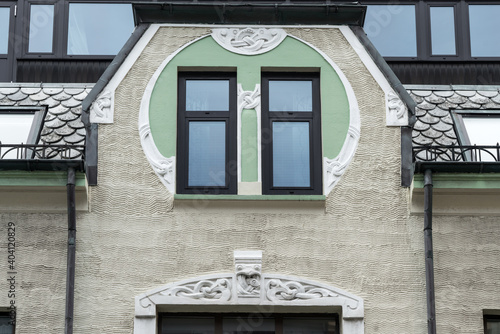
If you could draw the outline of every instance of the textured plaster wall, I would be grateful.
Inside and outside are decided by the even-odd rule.
[[[170,282],[206,274],[233,271],[233,250],[238,249],[263,249],[263,272],[294,275],[335,286],[365,298],[365,333],[395,334],[410,333],[422,334],[427,333],[422,216],[408,216],[408,190],[400,187],[400,129],[385,126],[384,94],[338,30],[328,29],[286,29],[292,34],[320,48],[340,66],[353,86],[361,111],[361,137],[357,152],[347,171],[328,197],[325,209],[292,210],[231,206],[229,213],[208,208],[201,202],[194,206],[176,207],[171,196],[151,169],[141,149],[137,125],[139,105],[147,82],[164,58],[184,44],[210,31],[204,28],[161,28],[117,90],[114,124],[99,126],[99,185],[91,188],[91,212],[78,214],[75,314],[75,333],[133,333],[134,296]],[[435,217],[435,249],[438,329],[440,333],[479,333],[481,329],[481,308],[500,308],[498,217]],[[17,333],[61,333],[64,326],[64,308],[66,249],[66,215],[34,215],[12,213],[0,215],[0,247],[6,249],[6,221],[13,220],[18,224],[19,302],[19,324]],[[0,281],[0,306],[8,305],[5,280]],[[6,261],[0,261],[0,270],[6,273]]]

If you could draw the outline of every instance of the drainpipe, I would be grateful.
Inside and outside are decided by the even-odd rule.
[[[76,229],[76,220],[75,197],[75,169],[71,167],[68,170],[67,193],[68,230],[67,261],[66,297],[65,318],[65,334],[72,334],[73,332],[74,297],[75,267],[75,251]]]
[[[426,169],[424,176],[424,233],[425,255],[426,281],[427,308],[428,326],[428,334],[436,334],[435,301],[434,277],[433,258],[432,229],[432,196],[433,192],[432,173],[431,169]]]

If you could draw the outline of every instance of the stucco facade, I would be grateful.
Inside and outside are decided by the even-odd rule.
[[[193,40],[212,33],[209,27],[159,26],[136,59],[129,58],[129,70],[116,75],[124,75],[114,88],[112,121],[98,126],[98,185],[86,187],[88,208],[79,210],[77,216],[75,319],[75,333],[134,333],[135,297],[170,283],[203,276],[234,272],[234,250],[262,250],[262,272],[297,277],[340,289],[364,299],[364,333],[422,334],[426,332],[426,313],[423,217],[419,212],[411,212],[411,188],[401,187],[401,131],[399,126],[387,126],[387,94],[368,59],[364,59],[339,27],[282,28],[287,32],[319,50],[335,63],[349,82],[359,108],[360,136],[350,163],[324,200],[298,201],[290,198],[241,200],[237,196],[224,200],[202,198],[176,199],[151,167],[142,146],[138,126],[141,103],[150,80],[167,57]],[[477,333],[481,332],[483,309],[500,309],[500,227],[497,216],[463,216],[449,215],[434,217],[434,248],[438,333]],[[64,327],[65,270],[66,260],[66,215],[52,212],[26,213],[20,208],[18,212],[0,213],[2,234],[1,249],[6,247],[7,221],[16,224],[17,287],[16,291],[17,319],[16,333],[61,333]],[[10,301],[6,293],[0,293],[0,306],[8,306]],[[213,312],[213,307],[201,305],[195,311]],[[314,310],[322,312],[340,312],[335,308],[324,307]],[[0,291],[8,291],[7,280],[2,280]],[[4,260],[0,265],[2,272],[9,271]],[[305,304],[298,310],[308,312]]]

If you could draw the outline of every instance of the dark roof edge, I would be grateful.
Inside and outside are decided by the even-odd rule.
[[[142,24],[137,26],[132,34],[125,44],[102,75],[82,103],[82,109],[84,113],[82,115],[82,119],[83,123],[87,126],[90,122],[88,112],[92,103],[102,91],[116,73],[140,38],[142,37],[144,33],[148,28],[150,24]]]
[[[11,170],[38,171],[66,171],[70,168],[75,168],[76,171],[83,172],[84,170],[84,160],[54,159],[55,160],[47,159],[10,159],[8,160],[0,160],[0,171]]]
[[[136,23],[169,23],[192,24],[240,24],[263,25],[322,25],[326,24],[337,25],[363,25],[366,12],[366,6],[351,2],[335,4],[328,1],[295,3],[275,1],[263,2],[239,1],[205,1],[201,2],[177,1],[166,1],[164,2],[133,2],[134,12],[134,19]]]
[[[407,105],[409,112],[409,124],[411,128],[416,121],[415,110],[417,104],[411,97],[403,85],[382,56],[380,54],[368,38],[365,32],[362,27],[355,26],[351,26],[351,30],[353,31],[372,58],[375,63],[379,68],[387,79],[389,83],[398,94],[403,101]]]

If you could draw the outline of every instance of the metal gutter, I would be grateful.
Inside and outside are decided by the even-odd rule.
[[[67,255],[67,267],[66,290],[65,322],[65,334],[73,334],[74,305],[75,275],[76,249],[76,219],[75,196],[75,179],[76,181],[75,171],[72,167],[68,169],[67,194],[68,234]]]
[[[84,160],[68,160],[60,159],[56,160],[44,159],[0,159],[0,171],[5,170],[13,170],[36,171],[66,171],[72,168],[77,171],[84,172]]]
[[[415,173],[424,173],[427,169],[431,169],[435,172],[458,173],[500,173],[500,162],[496,161],[492,162],[471,162],[463,161],[459,162],[447,161],[436,161],[432,162],[424,161],[416,161],[415,164]]]
[[[436,322],[435,299],[434,270],[433,263],[432,223],[432,204],[433,206],[432,197],[433,193],[432,172],[430,169],[426,169],[424,176],[424,236],[425,258],[426,280],[427,315],[428,320],[428,334],[436,334]]]
[[[96,83],[93,88],[82,102],[82,121],[86,129],[85,160],[85,170],[89,186],[97,185],[98,137],[98,124],[90,124],[90,116],[89,111],[92,104],[97,97],[104,89],[123,63],[145,31],[149,28],[149,24],[142,24],[137,26],[131,36]]]

